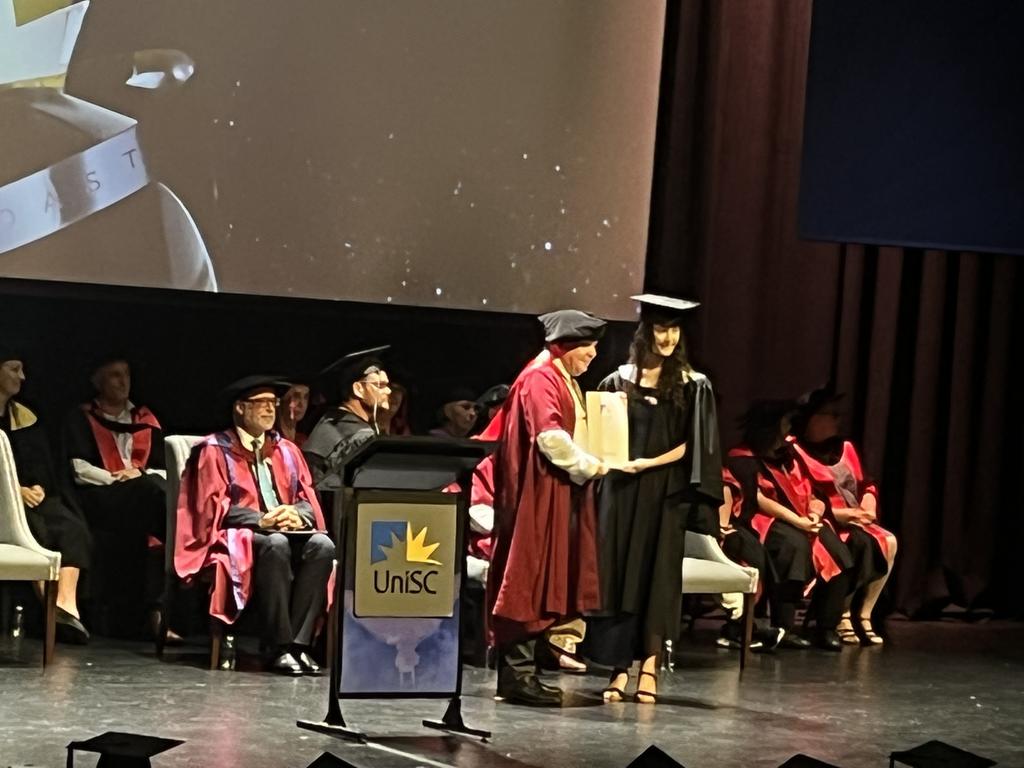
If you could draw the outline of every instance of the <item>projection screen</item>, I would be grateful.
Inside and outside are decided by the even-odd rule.
[[[24,0],[65,15],[59,29],[50,14],[27,21],[19,0],[0,0],[0,47],[15,55],[0,58],[0,276],[66,281],[523,312],[575,305],[618,320],[635,316],[627,296],[642,289],[665,5],[664,0],[293,0],[282,4],[234,0],[104,0],[64,7],[54,0]],[[49,69],[73,40],[81,24],[63,85]]]

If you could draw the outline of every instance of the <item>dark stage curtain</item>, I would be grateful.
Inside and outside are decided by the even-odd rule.
[[[797,201],[811,0],[724,2],[718,0],[669,2],[646,288],[680,293],[704,301],[687,332],[693,358],[711,375],[721,398],[723,441],[728,445],[738,437],[734,419],[754,397],[792,396],[833,378],[847,394],[848,431],[862,448],[868,471],[882,482],[882,519],[902,540],[898,566],[890,591],[895,608],[923,616],[951,603],[972,608],[992,607],[1020,616],[1024,606],[1015,568],[1024,527],[1012,490],[1024,470],[1021,442],[1022,411],[1010,371],[1020,343],[1024,312],[1014,299],[1024,287],[1020,257],[933,252],[806,242],[797,236]]]

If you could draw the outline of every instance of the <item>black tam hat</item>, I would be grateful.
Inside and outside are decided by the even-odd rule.
[[[682,314],[700,306],[699,302],[690,300],[654,294],[641,294],[630,297],[640,303],[640,311],[641,319],[647,321],[674,325],[680,322]]]
[[[537,317],[544,327],[546,344],[560,341],[597,341],[603,336],[606,325],[605,321],[581,310],[567,309],[554,311]]]
[[[14,347],[0,341],[0,364],[10,361],[18,360],[19,361],[25,361],[21,353]]]
[[[827,406],[838,403],[846,396],[842,393],[837,393],[831,383],[804,393],[795,400],[796,411],[793,422],[793,431],[798,437],[802,435],[811,417],[823,410]]]
[[[71,742],[68,746],[68,766],[73,766],[73,750],[100,753],[100,758],[96,766],[106,768],[145,768],[151,765],[150,758],[185,742],[181,740],[162,738],[118,732],[108,732],[84,741]]]
[[[371,373],[377,372],[383,368],[383,358],[390,348],[389,344],[351,352],[334,361],[320,372],[321,378],[330,397],[335,401],[347,399],[351,394],[351,388],[353,384]]]
[[[483,408],[490,408],[502,404],[508,397],[510,390],[509,384],[498,384],[487,389],[477,400],[477,404]]]
[[[236,402],[243,399],[248,395],[257,391],[269,389],[279,396],[283,395],[290,387],[292,383],[279,376],[263,374],[257,374],[244,377],[230,384],[221,391],[221,400],[225,407],[229,407]]]
[[[780,425],[785,417],[794,415],[797,411],[795,402],[791,400],[773,400],[764,399],[754,401],[738,421],[743,433],[743,439],[747,446],[757,455],[766,455],[770,450],[778,437]]]

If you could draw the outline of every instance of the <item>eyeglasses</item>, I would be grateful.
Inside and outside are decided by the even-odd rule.
[[[240,401],[255,408],[264,407],[276,408],[279,407],[281,402],[279,398],[267,399],[260,398],[256,399],[245,399]]]
[[[382,382],[374,381],[367,379],[363,379],[362,382],[368,384],[381,391],[391,391],[390,382],[386,381]]]

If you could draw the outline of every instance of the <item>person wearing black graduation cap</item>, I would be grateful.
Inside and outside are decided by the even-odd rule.
[[[279,398],[290,385],[271,376],[249,376],[227,387],[224,398],[232,410],[233,428],[210,435],[196,445],[187,463],[178,500],[175,567],[180,578],[190,580],[203,570],[212,569],[214,582],[210,600],[210,615],[226,623],[233,623],[253,598],[257,602],[262,626],[262,644],[271,671],[287,675],[317,674],[321,670],[309,652],[317,620],[325,611],[328,584],[336,549],[325,532],[325,524],[306,462],[299,448],[273,430]]]
[[[80,617],[77,592],[80,572],[88,568],[91,557],[92,540],[83,516],[76,506],[63,497],[45,430],[34,411],[14,398],[19,394],[26,379],[22,356],[14,350],[0,347],[0,429],[6,433],[10,442],[29,528],[38,543],[61,554],[56,603],[57,640],[80,644],[87,643],[90,636]]]
[[[599,539],[602,609],[588,620],[587,656],[614,669],[603,700],[620,702],[625,695],[629,669],[635,659],[641,661],[634,699],[639,703],[656,703],[658,660],[664,641],[678,638],[682,595],[681,572],[686,528],[715,518],[722,500],[721,463],[715,400],[709,379],[691,367],[680,328],[683,314],[699,305],[695,302],[650,293],[632,297],[640,303],[641,317],[631,346],[629,361],[603,380],[598,389],[623,393],[627,399],[629,430],[629,463],[602,480],[599,490]]]
[[[428,432],[432,437],[463,438],[468,436],[476,422],[478,413],[478,407],[473,393],[465,387],[455,387],[446,394],[443,402],[439,408],[437,414],[438,426]]]
[[[564,646],[568,632],[550,633],[555,626],[567,627],[575,618],[582,639],[581,615],[600,606],[597,566],[595,507],[591,480],[607,473],[605,464],[578,446],[573,436],[586,430],[585,400],[574,378],[586,371],[596,354],[597,341],[603,334],[606,322],[579,310],[559,310],[539,317],[544,327],[546,348],[519,373],[502,407],[480,438],[498,441],[498,449],[484,462],[490,465],[477,475],[493,479],[494,537],[492,564],[488,574],[493,630],[499,653],[497,697],[511,703],[539,706],[560,706],[562,689],[541,683],[537,675],[537,638],[544,637],[543,656],[559,658],[575,649]]]
[[[112,630],[134,634],[141,628],[150,633],[158,632],[162,604],[164,544],[166,533],[166,478],[161,424],[149,408],[131,402],[131,368],[125,357],[110,353],[97,359],[90,378],[96,397],[71,411],[64,424],[65,452],[71,466],[78,497],[101,550],[117,558],[105,569],[99,598],[117,614],[108,617],[108,625]]]
[[[341,487],[340,469],[347,459],[362,445],[382,432],[378,419],[380,414],[390,408],[390,383],[381,358],[389,346],[381,346],[347,354],[322,372],[334,380],[339,388],[340,404],[327,412],[315,426],[303,447],[316,487],[326,490],[335,490]]]

